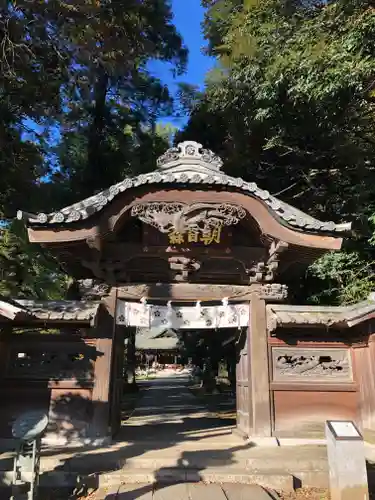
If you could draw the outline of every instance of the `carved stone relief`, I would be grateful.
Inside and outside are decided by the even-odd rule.
[[[273,371],[273,377],[274,381],[290,381],[288,380],[301,381],[308,378],[311,381],[321,380],[327,382],[331,380],[338,381],[352,381],[352,370],[349,351],[345,349],[284,348],[276,347],[272,349]]]

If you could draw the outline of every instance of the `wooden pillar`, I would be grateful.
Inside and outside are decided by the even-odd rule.
[[[269,362],[266,321],[266,305],[264,300],[254,293],[249,305],[249,326],[246,332],[242,332],[242,338],[238,344],[236,374],[237,404],[237,432],[244,437],[266,437],[271,436],[271,418],[269,372],[268,366]]]
[[[126,353],[126,373],[127,381],[126,379],[127,384],[128,384],[134,388],[136,384],[136,379],[135,374],[137,361],[136,356],[136,329],[132,326],[129,333],[128,338]]]
[[[242,330],[240,339],[236,347],[236,410],[237,414],[236,423],[236,432],[241,436],[246,438],[251,434],[252,424],[251,382],[250,358],[249,347],[249,327],[246,331]]]
[[[116,308],[117,291],[113,290],[108,298],[103,301],[101,314],[99,313],[95,336],[97,337],[96,349],[97,353],[94,376],[94,385],[92,395],[93,412],[90,436],[93,439],[100,441],[111,438],[110,417],[110,399],[113,353],[114,340],[116,328],[115,314]]]
[[[268,346],[266,316],[266,307],[265,300],[259,298],[258,294],[254,294],[250,303],[250,327],[248,332],[250,348],[250,357],[252,396],[252,406],[253,416],[252,435],[255,437],[262,437],[271,436],[272,431],[271,422],[270,388],[269,373],[269,365]]]

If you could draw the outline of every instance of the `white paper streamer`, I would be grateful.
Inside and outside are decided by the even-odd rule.
[[[163,306],[147,304],[134,303],[123,301],[118,301],[117,311],[116,315],[117,323],[129,326],[156,328],[193,329],[238,328],[248,325],[249,319],[249,306],[247,303],[243,304],[236,304],[217,306],[202,306],[199,302],[194,306],[188,306],[174,307],[171,303]]]

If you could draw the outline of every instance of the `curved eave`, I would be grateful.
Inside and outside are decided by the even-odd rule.
[[[84,242],[88,239],[102,239],[102,229],[105,225],[107,233],[116,232],[123,222],[124,218],[134,204],[156,202],[170,203],[178,200],[189,204],[194,196],[194,203],[212,203],[235,204],[244,208],[251,218],[255,220],[261,232],[276,241],[281,241],[298,248],[310,248],[315,251],[320,250],[337,250],[341,248],[342,238],[340,234],[334,234],[327,232],[303,230],[299,227],[291,226],[268,206],[260,200],[249,194],[239,190],[208,189],[210,190],[193,189],[186,185],[183,191],[177,188],[161,189],[157,184],[142,193],[131,192],[124,202],[109,204],[105,211],[101,214],[102,220],[97,217],[85,220],[81,223],[32,225],[28,227],[29,241],[52,246],[66,244]]]
[[[296,231],[302,231],[306,233],[332,235],[339,237],[350,233],[352,228],[351,223],[339,224],[332,222],[324,222],[316,219],[285,203],[271,195],[268,191],[260,189],[255,183],[247,182],[242,179],[228,176],[219,171],[215,171],[202,164],[184,162],[184,164],[177,163],[170,168],[140,175],[133,178],[128,178],[117,184],[91,197],[55,212],[48,214],[43,213],[35,214],[19,211],[16,218],[24,220],[29,227],[56,228],[74,226],[100,212],[110,203],[123,192],[145,185],[175,186],[179,188],[189,186],[225,187],[230,191],[241,192],[258,200],[267,207],[271,214],[283,224]]]

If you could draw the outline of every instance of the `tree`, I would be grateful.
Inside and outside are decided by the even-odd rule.
[[[41,2],[9,2],[1,3],[0,12],[0,38],[1,42],[0,65],[0,163],[2,178],[2,186],[0,198],[0,218],[13,216],[17,208],[26,201],[26,210],[33,211],[38,204],[38,197],[33,195],[41,178],[48,173],[48,168],[43,159],[43,149],[46,144],[47,136],[45,128],[60,109],[60,89],[65,71],[64,66],[65,60],[50,37],[47,20],[40,13]]]
[[[27,238],[26,230],[22,224],[18,221],[14,221],[11,225],[2,228],[0,232],[0,295],[7,297],[29,298],[32,297],[45,300],[50,299],[58,299],[64,297],[68,287],[69,279],[61,270],[57,262],[48,254],[43,252],[41,248],[37,245],[30,245]]]
[[[217,331],[214,335],[210,331],[202,333],[202,331],[186,331],[182,336],[180,340],[179,345],[182,355],[186,359],[191,358],[193,365],[203,368],[204,364],[209,364],[211,374],[216,377],[218,374],[219,363],[225,354],[225,350],[222,344],[228,334],[226,331]]]
[[[142,136],[145,124],[154,128],[158,117],[170,108],[171,102],[167,89],[158,81],[147,73],[146,64],[152,58],[172,62],[178,74],[184,70],[187,54],[181,39],[171,21],[173,15],[168,1],[145,0],[141,2],[123,0],[119,2],[93,2],[88,5],[94,21],[87,29],[86,19],[82,16],[87,6],[76,7],[69,22],[64,21],[63,32],[67,38],[73,40],[72,59],[74,70],[65,91],[65,100],[70,111],[65,117],[65,124],[80,124],[79,134],[85,133],[87,152],[86,163],[76,172],[64,171],[75,183],[77,196],[85,197],[118,181],[124,176],[124,168],[131,171],[132,167],[128,157],[134,145],[139,139],[139,129]],[[108,162],[108,155],[115,153],[125,162]],[[129,133],[121,134],[126,129]]]
[[[374,165],[375,150],[373,89],[375,78],[374,48],[375,18],[370,1],[341,1],[325,4],[271,0],[260,2],[249,0],[241,2],[218,0],[209,2],[205,27],[210,43],[210,51],[218,57],[218,66],[208,79],[207,91],[196,107],[186,128],[177,139],[187,137],[199,140],[222,156],[228,173],[258,182],[262,187],[291,204],[317,217],[338,222],[348,219],[367,219],[375,212]],[[362,269],[362,273],[372,272],[374,255],[364,240],[356,242],[357,258],[337,257],[353,267],[353,277]],[[322,262],[319,277],[325,267]],[[364,265],[370,259],[370,268]]]
[[[2,188],[0,196],[0,219],[11,219],[18,208],[31,212],[50,211],[88,196],[120,180],[127,175],[152,168],[155,158],[166,148],[166,142],[156,131],[157,120],[170,111],[173,104],[166,87],[147,73],[147,62],[152,58],[170,62],[178,74],[184,70],[187,54],[181,38],[172,22],[171,8],[167,0],[137,0],[68,2],[64,0],[34,2],[29,0],[3,2],[0,8],[0,125]],[[43,256],[38,259],[12,224],[5,226],[0,247],[3,257],[4,289],[39,294],[39,285],[33,286],[22,273],[23,266],[30,264],[36,273],[31,273],[39,284],[43,274],[42,267],[49,276],[51,271]]]
[[[135,115],[143,112],[148,106],[155,119],[169,98],[167,90],[147,73],[146,64],[152,58],[168,61],[173,64],[177,73],[183,71],[186,62],[187,52],[172,22],[171,8],[168,1],[145,0],[68,2],[61,0],[51,2],[23,0],[17,2],[7,1],[0,9],[0,37],[2,41],[0,87],[1,103],[0,138],[7,147],[2,149],[0,158],[4,183],[10,187],[4,190],[2,213],[8,217],[14,214],[15,204],[21,199],[14,196],[16,191],[36,191],[40,180],[50,176],[54,169],[48,156],[48,129],[55,133],[64,124],[63,133],[73,123],[79,123],[79,131],[85,135],[87,150],[86,172],[76,176],[78,182],[82,176],[81,187],[85,196],[105,187],[105,182],[118,177],[123,172],[107,172],[108,158],[108,129],[114,129],[113,116],[118,105],[130,115],[128,121],[133,124]],[[24,208],[33,212],[41,197],[36,195]],[[32,140],[25,143],[25,132]]]

